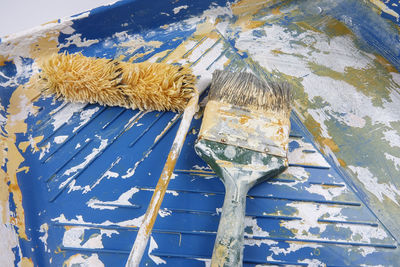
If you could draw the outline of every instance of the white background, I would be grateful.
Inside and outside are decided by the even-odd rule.
[[[3,36],[26,30],[57,19],[67,17],[92,9],[96,7],[113,3],[118,0],[0,0],[0,36]]]

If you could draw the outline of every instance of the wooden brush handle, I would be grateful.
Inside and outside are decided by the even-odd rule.
[[[170,151],[168,157],[161,174],[151,200],[146,212],[135,241],[130,253],[126,266],[127,267],[139,266],[142,257],[146,247],[154,224],[164,196],[173,172],[176,162],[178,158],[193,117],[197,109],[198,97],[198,93],[192,97],[184,111],[183,117],[178,130]]]
[[[221,217],[219,224],[218,231],[213,251],[211,263],[212,267],[235,266],[242,267],[243,251],[244,229],[245,208],[246,204],[246,197],[249,185],[237,183],[231,178],[224,177],[224,182],[226,191]]]

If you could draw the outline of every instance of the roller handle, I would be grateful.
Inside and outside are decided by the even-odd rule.
[[[192,97],[184,111],[183,117],[173,143],[166,162],[163,169],[154,192],[137,235],[136,239],[132,248],[127,262],[125,267],[130,267],[139,266],[146,247],[159,210],[165,194],[174,169],[176,162],[178,158],[193,117],[197,109],[198,97],[198,93]]]

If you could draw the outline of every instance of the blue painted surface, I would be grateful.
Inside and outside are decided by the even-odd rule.
[[[41,98],[35,102],[40,111],[26,120],[28,127],[27,133],[18,135],[16,143],[27,141],[29,135],[44,135],[43,140],[37,145],[44,148],[50,141],[51,145],[44,158],[28,149],[23,155],[30,168],[29,173],[19,172],[18,179],[22,193],[29,241],[20,239],[22,255],[30,257],[37,266],[61,266],[65,260],[78,253],[89,256],[97,253],[100,260],[107,266],[123,266],[136,236],[137,228],[126,226],[122,222],[131,220],[144,214],[176,132],[179,121],[157,142],[152,142],[175,117],[174,113],[151,112],[143,115],[135,125],[129,125],[129,120],[141,112],[114,107],[103,107],[96,105],[86,105],[55,131],[52,123],[56,114],[69,106],[52,98]],[[252,227],[246,228],[246,239],[250,242],[265,241],[257,245],[246,245],[244,255],[245,267],[263,263],[307,265],[306,259],[312,258],[333,266],[369,264],[395,265],[398,261],[399,250],[397,241],[389,235],[386,239],[370,242],[350,240],[352,234],[344,225],[357,225],[374,229],[378,227],[384,228],[377,217],[372,213],[354,186],[329,160],[331,167],[312,166],[302,166],[309,175],[308,179],[292,185],[294,177],[284,174],[265,183],[258,185],[249,192],[246,213],[249,219],[255,219],[258,225],[268,236],[257,234]],[[202,119],[195,119],[176,167],[176,176],[171,182],[162,206],[170,215],[158,218],[152,235],[158,246],[151,254],[165,260],[168,266],[204,266],[202,259],[210,259],[219,219],[217,209],[222,206],[224,190],[221,183],[194,152],[193,147]],[[101,39],[99,43],[86,48],[71,46],[66,49],[70,52],[81,51],[84,55],[113,58],[122,53],[112,45],[122,41],[110,36],[116,32],[126,30],[131,34],[138,33],[148,42],[155,36],[164,43],[150,54],[137,61],[144,61],[157,52],[175,48],[184,40],[193,34],[194,29],[190,27],[168,33],[157,27],[178,21],[200,12],[209,6],[210,2],[197,3],[185,1],[178,4],[190,6],[175,16],[160,16],[160,10],[171,10],[175,5],[173,1],[157,1],[152,7],[145,1],[122,1],[111,7],[103,7],[92,11],[89,17],[74,22],[75,33],[82,33],[82,38]],[[341,214],[347,217],[345,222],[328,218],[320,218],[319,222],[328,224],[318,240],[298,239],[292,231],[282,226],[282,222],[301,219],[290,204],[307,203],[318,206],[343,207]],[[82,248],[65,245],[62,241],[66,231],[75,228],[84,227],[81,245],[94,236],[101,235],[103,248]],[[326,200],[323,196],[304,190],[314,185],[345,187],[349,189],[341,200]],[[116,209],[96,209],[89,207],[88,203],[93,200],[112,201],[134,187],[140,190],[129,199],[129,204],[110,206]],[[292,137],[298,138],[290,143],[290,152],[300,147],[299,140],[314,143],[309,134],[294,113],[292,119]],[[91,158],[86,166],[71,174],[66,174],[67,170],[85,161],[88,155],[101,146],[105,139],[106,144],[99,154]],[[138,163],[134,176],[124,179],[106,177],[96,184],[108,171],[125,174]],[[294,244],[309,244],[291,253],[274,254],[274,248],[287,249]],[[48,252],[40,238],[44,234],[38,230],[46,222],[49,226],[47,244]],[[11,92],[16,88],[11,86],[3,89],[1,97],[2,105],[6,106]],[[233,57],[228,68],[241,69],[243,57]],[[94,114],[86,124],[80,125],[82,112],[93,110]],[[192,169],[194,165],[211,172],[206,180]],[[141,266],[156,266],[155,262],[146,254]],[[7,64],[0,71],[13,75],[13,65]],[[69,136],[59,145],[52,141],[55,136]],[[362,252],[363,248],[374,248],[375,251],[364,256]],[[59,43],[66,42],[67,35],[60,35]],[[319,234],[319,228],[312,228],[312,234]],[[101,232],[105,230],[112,231],[109,236]],[[337,14],[346,12],[339,6]],[[69,222],[60,222],[61,215]],[[381,38],[367,35],[366,39]],[[121,25],[128,22],[129,29]],[[92,189],[84,194],[85,187]],[[94,24],[99,31],[92,31]],[[140,49],[132,53],[144,52]]]
[[[78,252],[84,254],[99,253],[99,258],[107,266],[116,266],[123,265],[136,234],[136,229],[115,225],[99,225],[108,220],[112,222],[129,220],[143,215],[153,191],[141,190],[130,199],[131,206],[117,206],[115,210],[96,210],[88,207],[87,203],[94,198],[111,201],[132,187],[143,189],[154,189],[156,183],[162,168],[162,160],[166,155],[177,128],[176,126],[153,148],[153,152],[141,162],[133,176],[125,180],[117,179],[110,179],[103,181],[86,194],[79,190],[70,192],[59,185],[66,179],[62,174],[68,167],[76,165],[94,148],[98,147],[100,141],[96,136],[115,141],[76,176],[75,186],[93,185],[107,170],[123,173],[142,157],[150,145],[149,141],[154,139],[174,115],[168,112],[131,148],[126,145],[137,137],[154,120],[156,111],[140,119],[141,126],[132,128],[120,135],[124,124],[139,111],[127,110],[121,113],[121,108],[100,108],[98,112],[102,115],[94,118],[75,136],[67,140],[64,144],[53,147],[49,153],[54,155],[47,160],[38,160],[38,154],[24,153],[25,159],[31,163],[32,168],[28,174],[20,176],[22,194],[31,198],[24,205],[30,229],[29,234],[31,241],[22,243],[24,255],[32,254],[38,266],[45,266],[51,256],[54,265],[61,265],[63,261]],[[216,209],[222,206],[223,198],[223,186],[218,178],[205,179],[199,176],[178,171],[191,169],[195,165],[206,168],[204,162],[194,154],[193,145],[196,138],[196,134],[190,134],[177,164],[177,177],[170,182],[169,190],[175,191],[177,196],[167,193],[162,206],[171,212],[170,216],[159,217],[154,228],[153,236],[159,247],[152,253],[166,260],[170,266],[186,266],[190,264],[201,265],[201,262],[195,262],[193,258],[210,258],[219,219]],[[345,206],[348,210],[349,223],[363,224],[376,226],[379,222],[357,197],[349,191],[348,200],[327,202],[322,196],[311,194],[301,188],[320,183],[342,185],[344,181],[334,169],[305,168],[311,175],[307,182],[300,184],[296,190],[290,190],[280,185],[274,185],[278,181],[285,183],[285,177],[279,177],[256,187],[250,191],[247,203],[247,215],[257,219],[258,226],[269,233],[269,237],[252,236],[255,239],[268,239],[278,243],[280,248],[287,248],[290,240],[297,240],[291,232],[280,226],[281,221],[297,219],[286,205],[295,201],[304,201],[322,205],[328,204]],[[328,264],[341,265],[364,263],[365,258],[354,253],[354,258],[332,258],[332,255],[344,255],[349,253],[349,247],[343,246],[349,244],[355,247],[360,245],[375,247],[378,251],[369,257],[374,260],[378,254],[389,262],[392,254],[397,248],[393,240],[380,241],[370,244],[359,242],[333,241],[347,239],[350,232],[335,230],[335,222],[329,225],[332,230],[324,232],[324,236],[328,241],[321,240],[315,243],[320,245],[318,258],[312,254],[314,249],[307,248],[301,249],[287,257],[283,254],[280,259],[281,263],[289,264],[312,255]],[[66,227],[87,226],[82,244],[92,235],[100,234],[101,229],[115,230],[118,234],[102,237],[104,248],[98,249],[68,248],[61,243]],[[268,247],[265,243],[260,246],[246,246],[244,262],[248,264],[267,263]],[[61,249],[62,253],[44,253],[43,243],[37,238],[42,235],[37,231],[44,222],[49,224],[47,247]],[[60,223],[48,220],[59,216],[61,213],[69,220],[77,219],[77,215],[82,217],[86,223]],[[77,127],[79,120],[75,117],[57,131],[58,136]],[[86,138],[91,138],[91,142],[80,148],[77,156],[75,147],[79,143],[83,144]],[[103,130],[110,118],[118,114],[122,114],[111,125]],[[29,117],[28,124],[35,126],[40,117]],[[294,131],[301,133],[296,117],[292,122]],[[198,131],[201,120],[193,120],[192,128]],[[142,264],[155,265],[152,260],[146,257]],[[38,101],[39,106],[48,106],[48,99]],[[281,216],[265,216],[264,213],[275,213],[281,211]],[[95,105],[87,105],[84,110],[95,108]],[[33,254],[30,250],[32,246],[37,248]],[[253,232],[249,229],[246,232],[249,237]],[[374,262],[382,264],[382,257]],[[315,242],[308,240],[300,240],[304,242]],[[45,126],[43,133],[48,132]]]

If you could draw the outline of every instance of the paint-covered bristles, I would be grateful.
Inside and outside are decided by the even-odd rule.
[[[289,119],[291,108],[291,90],[289,84],[284,82],[282,83],[269,81],[267,82],[261,80],[253,74],[244,72],[239,72],[219,71],[214,71],[208,99],[228,103],[242,108],[249,109],[284,113]]]
[[[51,93],[68,101],[98,103],[102,105],[115,106],[144,110],[163,110],[182,111],[194,93],[196,78],[188,68],[164,63],[129,63],[106,59],[85,57],[81,54],[65,54],[54,55],[40,63],[41,71],[40,76],[46,89]]]

